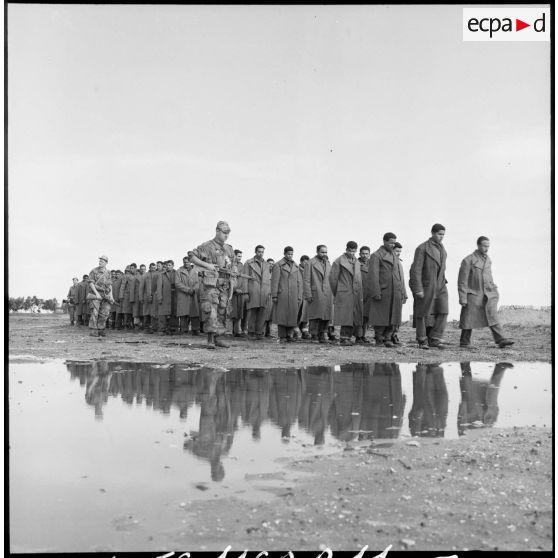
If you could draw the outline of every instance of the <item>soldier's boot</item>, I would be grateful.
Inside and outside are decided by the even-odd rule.
[[[215,334],[213,333],[208,333],[207,336],[208,334],[207,348],[210,349],[215,349],[216,347],[215,338]]]
[[[214,336],[215,346],[218,347],[225,348],[229,348],[230,346],[221,339],[220,336],[216,335]]]
[[[98,330],[95,328],[90,328],[90,332],[89,335],[94,337],[98,337]]]

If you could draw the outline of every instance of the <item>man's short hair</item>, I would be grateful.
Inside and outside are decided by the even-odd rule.
[[[395,234],[391,232],[388,232],[383,235],[383,241],[388,241],[391,239],[395,239],[397,238]]]
[[[395,242],[394,247],[395,248],[403,249],[402,248],[403,246],[398,242]]]
[[[169,264],[169,263],[174,265],[174,261],[169,259],[170,260],[168,260],[164,263],[168,264]]]
[[[73,276],[72,281],[75,280],[79,281],[80,280],[76,277],[74,277]]]
[[[164,262],[162,261],[158,261],[155,263],[164,265]]]
[[[82,280],[88,279],[88,275],[86,274],[87,275],[83,275]]]
[[[131,263],[130,265],[130,269],[132,267],[136,267],[137,269],[137,265],[135,263]]]
[[[284,255],[288,252],[294,252],[294,251],[293,247],[289,246],[286,246],[283,251]]]
[[[300,263],[303,263],[301,262],[306,261],[310,259],[309,256],[305,255],[304,255],[300,257]]]
[[[346,245],[346,250],[356,250],[358,246],[356,242],[354,241],[348,241]]]
[[[242,254],[243,253],[242,250],[236,249],[234,251],[235,256],[236,255],[240,254],[238,253]]]
[[[371,251],[370,247],[366,246],[361,246],[360,250],[358,251],[362,252],[366,250],[369,252],[371,252]]]
[[[140,267],[141,269],[143,267],[144,268],[147,266],[145,264],[141,264]]]
[[[327,246],[323,244],[321,244],[316,247],[316,252],[318,253],[321,249],[322,248],[326,248],[327,250]]]
[[[257,245],[255,248],[255,252],[256,254],[259,249],[264,249],[265,251],[265,247],[262,245]]]
[[[485,236],[480,236],[477,240],[477,246],[478,246],[484,241],[490,241],[488,240],[490,239]]]
[[[273,262],[271,263],[275,263],[275,260],[271,258],[269,258],[265,261],[268,263]]]
[[[156,264],[152,262],[149,264],[149,267],[154,266],[156,266]]]
[[[443,230],[444,231],[447,229],[441,224],[437,223],[433,225],[431,229],[431,233],[436,233]]]

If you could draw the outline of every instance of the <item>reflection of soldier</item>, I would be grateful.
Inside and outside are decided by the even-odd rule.
[[[402,393],[401,376],[398,363],[377,363],[368,365],[369,371],[364,377],[362,396],[362,416],[360,426],[363,431],[368,431],[367,435],[361,434],[359,438],[396,438],[401,428],[405,404],[405,398]]]
[[[413,374],[413,404],[409,416],[409,423],[410,431],[413,436],[443,437],[446,425],[448,410],[448,394],[442,367],[438,364],[417,364],[416,370]]]
[[[216,481],[224,480],[225,472],[221,459],[222,455],[226,455],[232,446],[233,432],[230,408],[230,404],[223,372],[212,371],[203,376],[204,385],[201,400],[200,423],[198,437],[184,441],[184,448],[190,451],[196,456],[209,460],[211,467],[211,480]]]
[[[200,286],[200,294],[202,317],[204,330],[208,335],[208,348],[213,349],[217,347],[229,347],[219,338],[226,332],[226,320],[230,303],[230,294],[233,287],[232,283],[236,284],[236,265],[234,261],[234,254],[232,246],[225,243],[231,231],[228,223],[221,221],[217,223],[215,239],[203,243],[189,254],[191,262],[204,270]],[[230,270],[231,274],[221,271],[224,269]]]
[[[461,395],[461,401],[458,414],[458,435],[464,435],[466,428],[472,428],[474,422],[481,422],[485,426],[493,426],[496,422],[498,416],[499,410],[497,399],[498,398],[499,388],[505,369],[514,367],[511,363],[496,363],[490,381],[473,379],[470,364],[469,362],[460,363],[462,374],[460,381]]]
[[[327,428],[329,414],[335,395],[333,388],[333,370],[330,366],[325,369],[311,367],[302,372],[305,379],[305,390],[302,396],[302,401],[298,415],[300,425],[305,428],[314,435],[314,445],[323,445],[325,441],[325,432]]]
[[[109,386],[112,374],[109,370],[108,362],[103,360],[95,361],[91,364],[91,371],[86,384],[85,401],[90,405],[94,406],[96,419],[102,420],[103,416],[102,406],[107,402]]]

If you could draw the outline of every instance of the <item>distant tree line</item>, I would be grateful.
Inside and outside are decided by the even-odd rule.
[[[30,310],[34,309],[55,311],[58,305],[57,299],[55,298],[45,300],[34,296],[28,296],[26,297],[9,297],[9,311]]]

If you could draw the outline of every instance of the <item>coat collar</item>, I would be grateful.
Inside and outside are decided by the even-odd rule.
[[[339,264],[343,267],[344,267],[349,271],[352,276],[354,271],[356,268],[357,263],[358,264],[360,268],[360,263],[355,259],[354,263],[355,265],[353,267],[353,262],[352,264],[344,253],[339,259]]]
[[[285,267],[288,271],[289,267],[289,263],[284,257],[275,264],[281,267]],[[290,273],[298,272],[298,266],[293,260],[292,265],[290,269]]]
[[[438,245],[440,249],[437,249],[432,240],[430,239],[425,243],[426,247],[426,252],[431,258],[435,260],[438,265],[441,266],[443,262],[442,261],[445,257],[445,250],[442,245]]]
[[[395,263],[396,259],[393,253],[394,252],[390,253],[384,246],[380,246],[376,253],[380,259],[393,266]]]
[[[254,271],[257,275],[261,277],[263,270],[264,265],[267,265],[267,262],[263,261],[259,262],[256,258],[252,258],[246,262]]]
[[[309,265],[313,268],[323,277],[324,277],[324,266],[322,260],[316,257],[315,257],[310,260]],[[329,261],[325,259],[325,270],[327,273],[328,264],[329,266]]]

